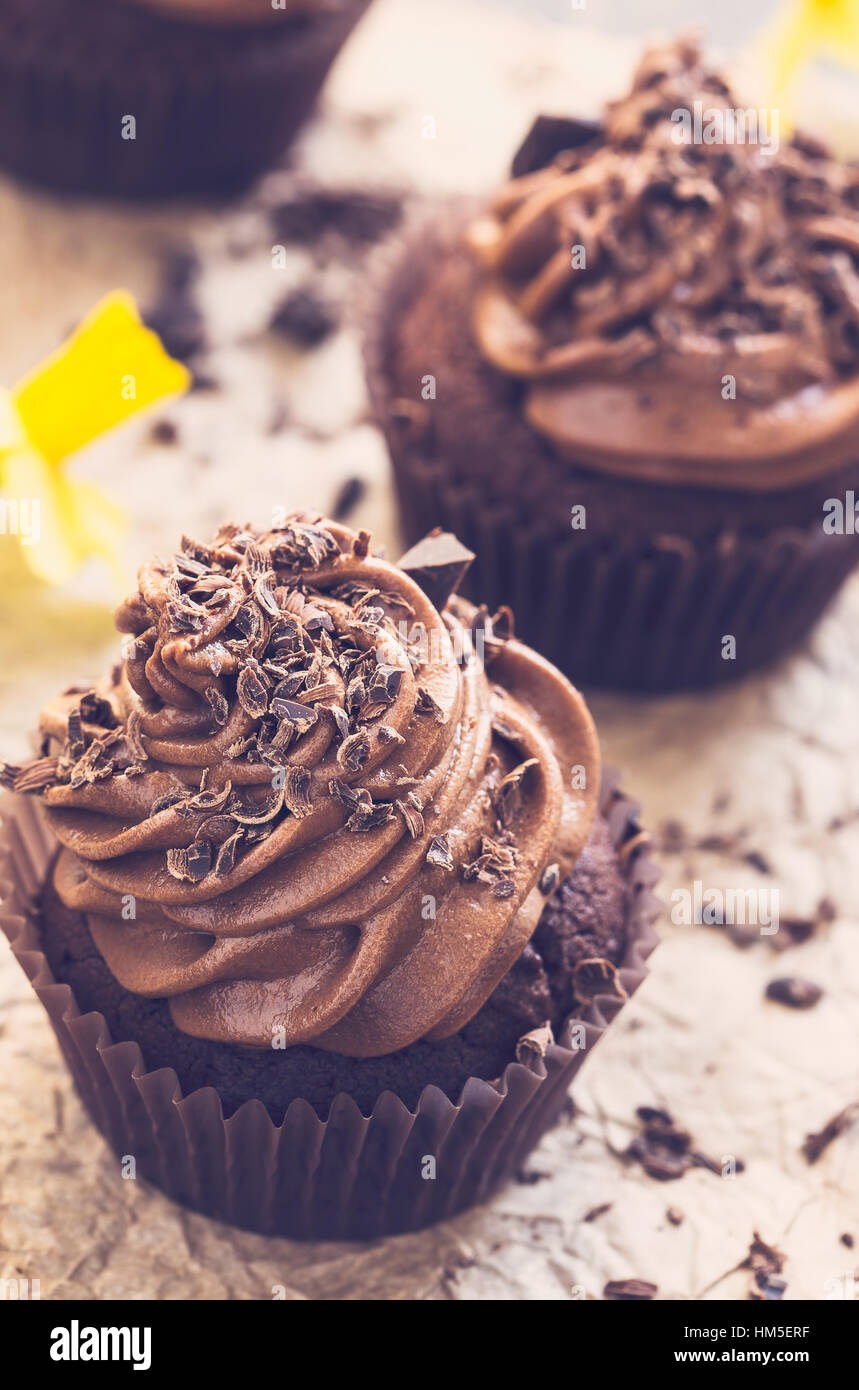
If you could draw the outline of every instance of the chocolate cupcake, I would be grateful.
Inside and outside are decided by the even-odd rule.
[[[834,161],[820,143],[795,135],[778,147],[777,112],[739,112],[726,83],[703,67],[693,42],[647,52],[626,98],[609,106],[600,124],[540,117],[513,162],[513,178],[484,209],[461,202],[427,217],[386,254],[367,346],[370,390],[392,457],[404,521],[412,538],[433,521],[456,531],[478,554],[468,583],[488,604],[511,603],[523,636],[580,682],[653,691],[709,686],[774,660],[805,635],[859,558],[852,518],[838,525],[859,484],[859,171]]]
[[[18,176],[59,191],[129,197],[234,193],[278,159],[307,115],[337,53],[368,5],[370,0],[73,0],[7,0],[0,13],[0,165]]]
[[[86,1107],[119,1154],[135,1154],[139,1171],[179,1201],[252,1229],[303,1236],[366,1236],[417,1227],[483,1198],[518,1166],[562,1106],[569,1080],[605,1026],[639,982],[653,941],[653,872],[633,805],[600,772],[597,738],[583,700],[558,671],[512,636],[510,614],[476,609],[453,592],[471,557],[451,536],[434,535],[394,566],[370,552],[368,534],[295,515],[267,533],[226,525],[209,546],[186,540],[171,561],[142,567],[138,592],[118,610],[117,625],[129,637],[123,662],[101,689],[68,691],[41,716],[42,756],[2,777],[21,797],[6,815],[4,928],[44,1004]]]

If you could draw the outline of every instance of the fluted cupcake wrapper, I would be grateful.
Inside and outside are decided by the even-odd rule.
[[[144,8],[91,0],[73,20],[65,0],[27,0],[27,12],[0,15],[0,165],[22,178],[61,191],[135,197],[234,193],[279,158],[309,111],[337,54],[371,0],[352,0],[263,26],[213,26]],[[114,56],[113,36],[119,25],[131,26],[140,43],[124,43]],[[136,121],[135,139],[122,138],[123,123],[131,115]]]
[[[368,387],[375,415],[388,444],[406,539],[411,545],[436,524],[455,533],[476,555],[462,586],[465,593],[493,609],[504,603],[514,608],[517,635],[566,672],[576,684],[654,693],[708,687],[767,665],[798,645],[859,562],[859,536],[824,534],[822,523],[755,530],[732,529],[694,540],[680,535],[598,535],[534,519],[526,500],[493,495],[491,481],[455,477],[422,425],[405,416],[391,376],[392,328],[408,310],[415,291],[417,266],[425,269],[449,248],[452,231],[466,218],[467,203],[452,202],[449,221],[417,211],[403,232],[377,253],[362,303]],[[723,656],[723,638],[735,638],[735,656]]]
[[[217,1089],[205,1086],[184,1096],[175,1072],[170,1067],[148,1072],[137,1042],[114,1043],[102,1013],[81,1014],[70,986],[55,981],[40,945],[37,921],[29,909],[44,880],[55,847],[36,802],[9,797],[0,831],[0,925],[47,1013],[76,1086],[91,1117],[119,1156],[134,1156],[138,1172],[180,1203],[249,1230],[298,1238],[369,1238],[420,1228],[485,1199],[516,1171],[561,1110],[572,1077],[624,1002],[624,995],[597,995],[580,1019],[568,1019],[556,1042],[528,1065],[512,1060],[498,1081],[469,1078],[456,1105],[439,1089],[428,1085],[412,1111],[391,1091],[381,1093],[367,1118],[347,1094],[336,1096],[326,1122],[303,1100],[294,1100],[277,1126],[260,1101],[251,1099],[226,1119]],[[602,803],[630,885],[627,946],[618,975],[626,998],[636,990],[646,974],[645,961],[658,940],[652,926],[659,907],[651,889],[659,873],[640,840],[636,806],[606,781]],[[576,1023],[584,1024],[584,1047],[575,1046],[571,1030]]]

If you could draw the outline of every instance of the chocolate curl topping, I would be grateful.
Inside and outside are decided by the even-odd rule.
[[[473,309],[477,337],[486,356],[503,371],[534,384],[590,375],[623,375],[644,363],[670,362],[671,372],[709,383],[731,369],[740,373],[745,396],[766,401],[808,382],[836,382],[859,371],[859,169],[836,162],[820,144],[798,135],[775,149],[772,128],[755,132],[741,119],[762,114],[742,108],[723,80],[703,66],[696,43],[683,40],[645,53],[626,98],[607,106],[598,139],[585,124],[541,117],[516,158],[513,178],[470,232],[470,243],[489,273]],[[703,134],[686,140],[677,112],[693,117],[700,112]],[[716,138],[706,139],[707,121]]]
[[[595,734],[581,699],[560,674],[513,639],[510,613],[487,614],[456,597],[440,613],[472,557],[452,536],[434,535],[406,559],[415,576],[371,553],[370,536],[315,517],[294,515],[265,532],[228,524],[207,545],[184,538],[175,556],[143,565],[137,593],[120,608],[117,625],[129,635],[125,663],[97,690],[69,690],[42,714],[43,756],[27,768],[0,766],[0,783],[42,797],[48,822],[62,846],[54,881],[66,906],[85,913],[96,946],[119,984],[137,994],[168,999],[175,1026],[193,1036],[265,1048],[275,1036],[361,1057],[393,1051],[421,1037],[448,1037],[475,1013],[536,928],[540,896],[532,892],[550,860],[568,870],[582,848],[595,810],[600,764]],[[587,790],[574,792],[567,769],[587,768]],[[475,652],[478,636],[492,665],[491,682]],[[128,894],[136,901],[133,923],[121,911]]]

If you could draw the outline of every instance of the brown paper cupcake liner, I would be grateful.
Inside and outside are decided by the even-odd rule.
[[[576,684],[649,692],[704,688],[744,675],[783,656],[804,638],[859,561],[859,537],[825,534],[821,525],[722,530],[697,541],[681,535],[596,536],[558,524],[557,518],[537,519],[529,499],[493,494],[491,473],[464,479],[437,453],[430,433],[406,414],[392,391],[391,327],[407,314],[416,289],[416,269],[444,254],[471,204],[458,200],[450,205],[450,220],[416,211],[402,233],[376,254],[361,307],[368,387],[375,416],[387,440],[407,542],[414,543],[435,524],[452,531],[477,555],[462,584],[465,594],[494,608],[507,603],[514,611],[518,635],[567,673]],[[736,657],[723,658],[723,637],[735,637]]]
[[[342,0],[342,4],[265,25],[213,25],[179,18],[147,6],[95,0],[71,8],[62,0],[7,0],[0,13],[0,165],[19,177],[59,191],[125,197],[235,193],[280,157],[312,106],[338,52],[371,0]],[[129,114],[136,120],[136,139],[122,139],[122,123]]]
[[[113,1043],[106,1020],[100,1013],[81,1014],[70,986],[55,981],[44,955],[32,906],[56,849],[36,801],[6,798],[0,830],[0,926],[47,1013],[74,1082],[91,1117],[118,1155],[135,1157],[138,1172],[180,1203],[248,1230],[302,1238],[369,1238],[420,1228],[482,1201],[515,1172],[561,1110],[571,1079],[628,996],[638,988],[646,973],[645,961],[657,942],[653,924],[659,905],[651,890],[659,874],[640,839],[636,806],[607,779],[601,799],[629,884],[627,946],[618,974],[625,995],[597,995],[581,1018],[568,1018],[556,1042],[529,1065],[512,1060],[498,1081],[469,1078],[456,1105],[438,1087],[426,1086],[414,1111],[390,1091],[381,1093],[367,1117],[346,1093],[336,1097],[324,1122],[307,1102],[294,1100],[277,1126],[259,1100],[248,1100],[226,1120],[218,1093],[211,1085],[184,1095],[173,1069],[148,1070],[137,1042]],[[584,1024],[585,1045],[576,1048],[571,1030],[575,1022]],[[435,1177],[424,1177],[430,1159],[434,1159]]]

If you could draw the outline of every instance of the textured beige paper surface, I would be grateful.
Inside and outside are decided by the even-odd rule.
[[[828,898],[836,914],[805,944],[778,951],[784,933],[741,950],[714,928],[663,924],[664,944],[651,962],[652,975],[583,1071],[574,1091],[578,1107],[531,1157],[528,1182],[512,1185],[488,1206],[427,1232],[370,1246],[302,1245],[240,1233],[178,1209],[143,1183],[126,1182],[74,1096],[41,1008],[3,943],[0,949],[0,1278],[38,1280],[42,1298],[203,1299],[251,1298],[531,1300],[601,1298],[606,1280],[635,1276],[654,1281],[663,1299],[745,1298],[749,1273],[739,1269],[755,1230],[785,1253],[786,1299],[852,1296],[859,1257],[839,1237],[859,1234],[859,1125],[838,1138],[814,1167],[800,1153],[803,1139],[859,1094],[859,579],[848,588],[807,649],[769,675],[713,695],[649,701],[598,695],[592,701],[608,762],[621,764],[663,852],[666,898],[678,887],[779,888],[782,918],[809,916]],[[226,515],[265,521],[274,505],[327,507],[344,480],[358,475],[368,487],[358,514],[395,555],[398,545],[384,449],[367,421],[356,335],[346,327],[311,354],[298,353],[264,331],[276,299],[315,273],[309,253],[288,247],[285,270],[273,272],[266,208],[290,183],[279,174],[243,204],[229,209],[127,210],[68,205],[0,183],[0,381],[7,385],[45,353],[102,292],[121,283],[151,302],[164,249],[191,241],[204,262],[200,294],[213,347],[205,367],[221,384],[163,412],[179,429],[176,445],[156,445],[145,420],[92,450],[74,466],[120,497],[132,517],[127,556],[130,572],[152,548],[171,550],[182,530],[201,536]],[[635,45],[593,35],[582,12],[551,32],[459,0],[424,6],[381,0],[337,67],[322,113],[301,143],[299,167],[330,184],[374,182],[438,193],[491,186],[535,110],[594,109],[600,96],[622,88]],[[4,611],[0,669],[0,750],[22,756],[37,708],[59,686],[100,673],[114,644],[59,622],[46,649],[32,615]],[[639,1104],[666,1106],[708,1155],[746,1164],[733,1178],[694,1168],[678,1181],[660,1184],[624,1158]],[[815,1009],[799,1013],[763,999],[769,979],[791,973],[815,980],[826,992]],[[350,289],[350,274],[325,251],[324,286],[335,298]],[[269,432],[279,406],[289,417],[285,430]],[[684,1214],[679,1226],[665,1218],[668,1206]]]

